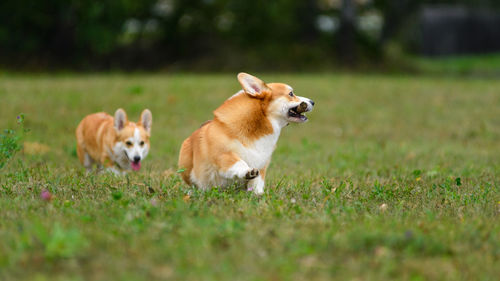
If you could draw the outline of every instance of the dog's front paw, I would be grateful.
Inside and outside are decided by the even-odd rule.
[[[259,174],[259,170],[257,169],[253,169],[249,170],[246,174],[245,177],[246,180],[250,180],[256,178]]]

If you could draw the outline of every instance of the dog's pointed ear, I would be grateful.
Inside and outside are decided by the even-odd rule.
[[[117,131],[119,131],[123,129],[126,125],[128,122],[127,116],[124,110],[120,108],[115,112],[114,119],[114,126]]]
[[[152,114],[150,110],[148,109],[144,109],[141,114],[140,121],[139,119],[139,124],[145,129],[148,134],[150,134],[152,123]]]
[[[239,73],[237,77],[244,91],[248,94],[254,96],[258,96],[263,93],[270,90],[266,84],[263,81],[256,77],[246,73],[242,72],[240,73]]]

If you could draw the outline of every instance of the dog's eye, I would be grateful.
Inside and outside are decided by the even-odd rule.
[[[143,146],[144,145],[144,141],[141,141],[140,144],[140,146]]]
[[[132,144],[132,142],[131,141],[127,141],[126,144],[127,146],[131,146]]]
[[[295,93],[291,92],[290,91],[289,96],[293,97],[295,95],[293,94]]]

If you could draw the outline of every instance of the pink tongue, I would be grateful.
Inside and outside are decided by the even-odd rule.
[[[136,162],[138,163],[132,162],[131,161],[131,166],[134,171],[136,171],[140,170],[141,166],[141,162]]]

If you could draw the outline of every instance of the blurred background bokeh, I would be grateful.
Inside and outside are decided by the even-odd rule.
[[[112,70],[176,70],[221,71],[249,70],[258,71],[320,71],[337,69],[400,71],[447,71],[447,67],[431,65],[433,61],[451,57],[500,53],[500,0],[278,0],[274,1],[260,0],[102,0],[2,0],[0,4],[0,66],[4,69],[24,71],[67,70],[91,71]],[[490,54],[482,63],[484,67],[477,67],[477,60],[454,60],[452,64],[457,72],[480,68],[498,74],[499,56]]]

